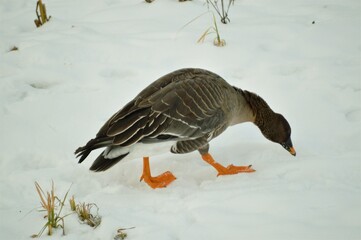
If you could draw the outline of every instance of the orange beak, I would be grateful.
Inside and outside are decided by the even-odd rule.
[[[290,153],[291,154],[294,156],[296,156],[296,152],[294,148],[295,147],[290,147],[288,150]]]

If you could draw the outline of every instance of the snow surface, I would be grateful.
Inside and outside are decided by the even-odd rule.
[[[35,28],[35,0],[0,1],[0,239],[29,239],[30,235],[37,233],[44,224],[43,213],[33,210],[40,206],[33,182],[37,181],[46,189],[50,189],[50,182],[54,179],[57,194],[62,197],[72,183],[70,195],[74,194],[77,201],[97,203],[103,223],[96,229],[78,223],[74,215],[66,218],[66,235],[61,237],[61,230],[56,231],[53,239],[113,239],[118,228],[136,227],[127,231],[129,240],[209,239],[286,240],[301,239],[330,240],[334,239],[351,240],[361,239],[361,131],[360,74],[361,38],[360,0],[272,0],[236,0],[229,13],[231,24],[223,25],[218,20],[221,36],[228,44],[221,49],[212,45],[214,35],[208,36],[203,44],[196,44],[197,39],[212,23],[211,15],[206,14],[183,28],[190,20],[205,12],[207,8],[202,0],[180,3],[176,0],[156,0],[150,5],[141,0],[44,0],[51,21],[40,28]],[[222,164],[253,165],[256,173],[217,177],[214,169],[202,161],[197,152],[184,155],[167,154],[151,158],[151,166],[154,175],[170,170],[178,177],[168,188],[153,190],[139,180],[142,169],[142,159],[120,163],[105,173],[91,173],[88,168],[99,152],[95,152],[80,166],[72,152],[93,137],[105,121],[147,85],[164,74],[183,67],[202,67],[219,74],[232,84],[257,93],[265,99],[274,110],[283,114],[292,126],[292,139],[298,154],[295,158],[277,145],[266,140],[253,124],[244,124],[232,127],[211,143],[211,153]],[[8,51],[16,45],[19,51]]]

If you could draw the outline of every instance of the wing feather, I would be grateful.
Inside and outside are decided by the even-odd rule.
[[[115,136],[120,134],[128,130],[128,129],[132,130],[134,125],[139,122],[144,122],[145,118],[148,118],[149,112],[150,114],[150,110],[149,108],[147,109],[137,109],[137,111],[135,111],[127,115],[123,116],[121,117],[123,118],[114,119],[114,121],[110,127],[108,128],[107,133],[108,136]]]
[[[76,153],[81,157],[80,161],[83,161],[91,151],[97,148],[109,146],[129,146],[140,141],[152,141],[157,138],[162,139],[172,139],[177,138],[179,142],[184,141],[194,141],[180,143],[177,150],[181,152],[186,152],[198,147],[203,146],[214,136],[219,134],[228,126],[224,106],[229,106],[227,92],[222,90],[227,88],[231,89],[233,88],[217,75],[208,71],[199,69],[182,69],[166,75],[155,81],[142,91],[131,101],[109,119],[98,132],[95,139],[89,141],[87,145],[77,150]],[[215,129],[218,129],[215,135]]]

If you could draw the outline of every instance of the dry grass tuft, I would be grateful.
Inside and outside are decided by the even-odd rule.
[[[71,210],[77,214],[80,221],[90,226],[95,228],[100,225],[101,221],[101,217],[98,213],[99,209],[97,205],[93,203],[80,203],[76,204],[75,201],[74,196],[71,197],[69,201]],[[96,209],[94,212],[94,208]]]
[[[221,10],[218,5],[218,0],[206,0],[209,9],[209,5],[211,5],[220,17],[222,23],[227,24],[227,22],[230,22],[230,20],[228,16],[228,14],[231,4],[235,5],[234,4],[234,0],[229,0],[227,10],[224,5],[224,0],[221,0],[220,6],[221,4]]]
[[[62,200],[61,200],[55,195],[55,191],[54,182],[52,181],[51,191],[45,193],[37,181],[35,184],[36,190],[39,196],[42,210],[46,212],[45,218],[47,221],[39,232],[40,233],[32,235],[33,238],[40,237],[45,230],[48,229],[48,235],[52,235],[54,227],[55,229],[61,227],[63,231],[63,235],[65,235],[65,225],[64,218],[69,215],[60,216],[63,209],[66,198],[70,189],[67,192]]]
[[[72,211],[76,211],[76,205],[74,197],[74,194],[69,200],[70,208]]]
[[[86,203],[79,203],[76,207],[76,213],[77,213],[80,220],[90,226],[95,228],[100,225],[101,221],[101,218],[98,213],[99,208],[98,208],[96,204],[92,203],[84,204]],[[92,208],[95,207],[96,209],[96,213],[92,213]]]
[[[34,20],[36,27],[40,27],[41,26],[50,20],[51,16],[47,17],[46,9],[45,4],[42,3],[42,0],[38,0],[37,2],[35,11],[37,16],[37,19]]]
[[[115,235],[114,240],[123,240],[129,235],[124,231],[126,230],[135,228],[136,227],[133,227],[129,228],[121,228],[117,230],[117,234]]]
[[[213,20],[213,26],[209,27],[201,36],[198,40],[197,43],[203,43],[207,35],[214,33],[216,34],[216,38],[214,39],[213,44],[216,46],[221,47],[226,45],[226,43],[224,39],[221,39],[218,27],[215,16],[212,12]]]
[[[99,209],[97,205],[93,203],[80,203],[76,204],[74,196],[69,199],[69,203],[71,212],[65,215],[61,215],[64,206],[69,192],[70,188],[62,199],[58,198],[55,192],[54,182],[52,180],[51,190],[46,192],[41,187],[38,182],[35,182],[35,187],[40,199],[41,206],[41,210],[46,212],[45,218],[46,222],[38,234],[33,234],[32,237],[35,238],[40,237],[47,228],[48,235],[52,235],[54,230],[55,229],[60,227],[63,231],[63,235],[65,235],[65,223],[64,218],[72,214],[76,213],[80,221],[94,228],[100,225],[101,221],[101,218],[98,213]]]

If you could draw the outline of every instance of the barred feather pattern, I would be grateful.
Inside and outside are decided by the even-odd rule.
[[[255,115],[255,119],[254,124],[258,126],[264,136],[272,141],[277,142],[284,142],[290,137],[291,133],[291,129],[289,124],[285,118],[280,114],[273,111],[265,101],[261,97],[254,93],[244,90],[243,95]]]
[[[200,69],[182,69],[166,75],[155,81],[141,92],[122,109],[113,115],[103,126],[97,134],[95,139],[90,140],[85,146],[77,149],[76,154],[81,157],[79,162],[83,161],[91,151],[97,148],[114,146],[127,147],[140,142],[150,142],[169,138],[179,141],[169,150],[175,153],[187,153],[201,148],[205,149],[209,141],[220,134],[228,127],[237,105],[240,94],[222,78],[211,72]],[[96,167],[103,170],[102,165]]]
[[[227,93],[223,85],[228,85],[222,78],[214,74],[210,77],[208,71],[193,69],[193,73],[190,69],[185,69],[174,72],[159,79],[144,90],[129,104],[122,110],[113,116],[105,125],[98,134],[98,136],[106,135],[114,138],[114,145],[128,146],[137,142],[145,138],[155,138],[161,134],[167,134],[178,137],[183,140],[200,138],[207,134],[220,128],[227,124],[225,111],[232,108],[232,106],[227,106]],[[226,90],[233,91],[232,87],[230,87]]]
[[[248,103],[253,113],[256,117],[255,118],[255,125],[259,126],[261,128],[265,125],[265,121],[266,122],[270,119],[273,114],[272,110],[266,102],[258,95],[254,93],[245,90],[242,91],[243,96]],[[267,131],[266,128],[265,131]]]

